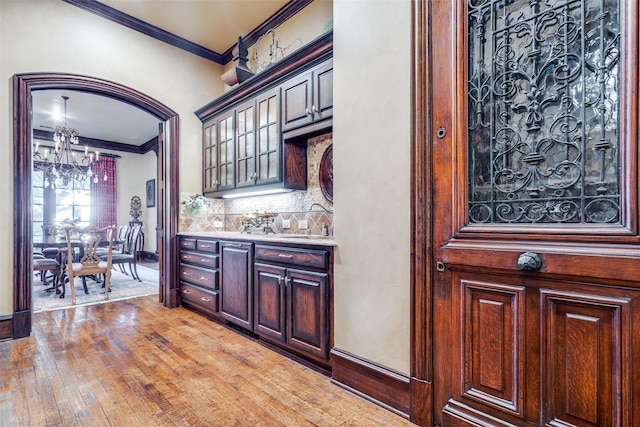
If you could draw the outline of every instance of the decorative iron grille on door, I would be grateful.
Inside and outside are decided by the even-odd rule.
[[[619,118],[619,56],[620,26],[618,1],[608,0],[544,1],[528,0],[468,0],[469,33],[468,78],[469,222],[475,223],[621,223]]]

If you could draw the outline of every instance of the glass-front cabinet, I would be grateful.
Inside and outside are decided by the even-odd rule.
[[[226,190],[234,188],[234,120],[235,112],[232,110],[215,117],[204,124],[203,133],[203,192],[208,193]]]
[[[285,58],[277,64],[234,87],[195,112],[203,124],[203,194],[209,197],[244,196],[258,192],[273,192],[307,189],[307,147],[306,142],[309,137],[325,133],[332,128],[332,33],[328,32]],[[285,111],[307,111],[298,104],[306,97],[294,97],[291,89],[285,103],[285,94],[295,83],[301,75],[318,77],[305,86],[314,95],[309,99],[316,100],[310,108],[313,121],[290,123],[284,128]],[[314,83],[318,88],[319,93],[313,91]]]
[[[203,192],[211,194],[235,189],[280,182],[281,178],[281,139],[279,113],[279,87],[249,100],[213,118],[205,123],[203,129],[203,157],[204,161],[203,172],[204,179]]]
[[[236,188],[246,187],[276,182],[280,179],[280,146],[279,97],[279,89],[262,94],[236,108],[236,125],[235,129],[236,143]]]

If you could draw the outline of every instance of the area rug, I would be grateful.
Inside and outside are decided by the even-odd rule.
[[[97,304],[155,294],[159,294],[159,271],[138,264],[137,270],[142,282],[137,281],[130,276],[122,273],[117,266],[111,273],[109,301],[104,299],[104,290],[101,283],[97,283],[91,279],[87,279],[88,294],[84,293],[81,278],[75,278],[76,306],[83,305]],[[45,292],[50,285],[44,285],[39,279],[39,275],[35,275],[33,282],[33,312],[62,309],[71,307],[71,291],[67,283],[65,298],[61,298],[54,292]],[[125,267],[128,272],[128,266]]]

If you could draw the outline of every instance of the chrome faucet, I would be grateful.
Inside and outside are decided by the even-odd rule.
[[[333,214],[333,211],[328,209],[319,203],[315,202],[317,203],[313,203],[308,209],[310,212],[314,206],[318,206],[319,207],[326,212],[330,214]]]

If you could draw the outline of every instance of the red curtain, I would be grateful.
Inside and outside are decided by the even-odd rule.
[[[103,227],[113,225],[117,225],[117,193],[116,170],[116,158],[113,157],[101,156],[99,161],[92,164],[90,169],[94,172],[91,181],[91,224],[97,227]]]

